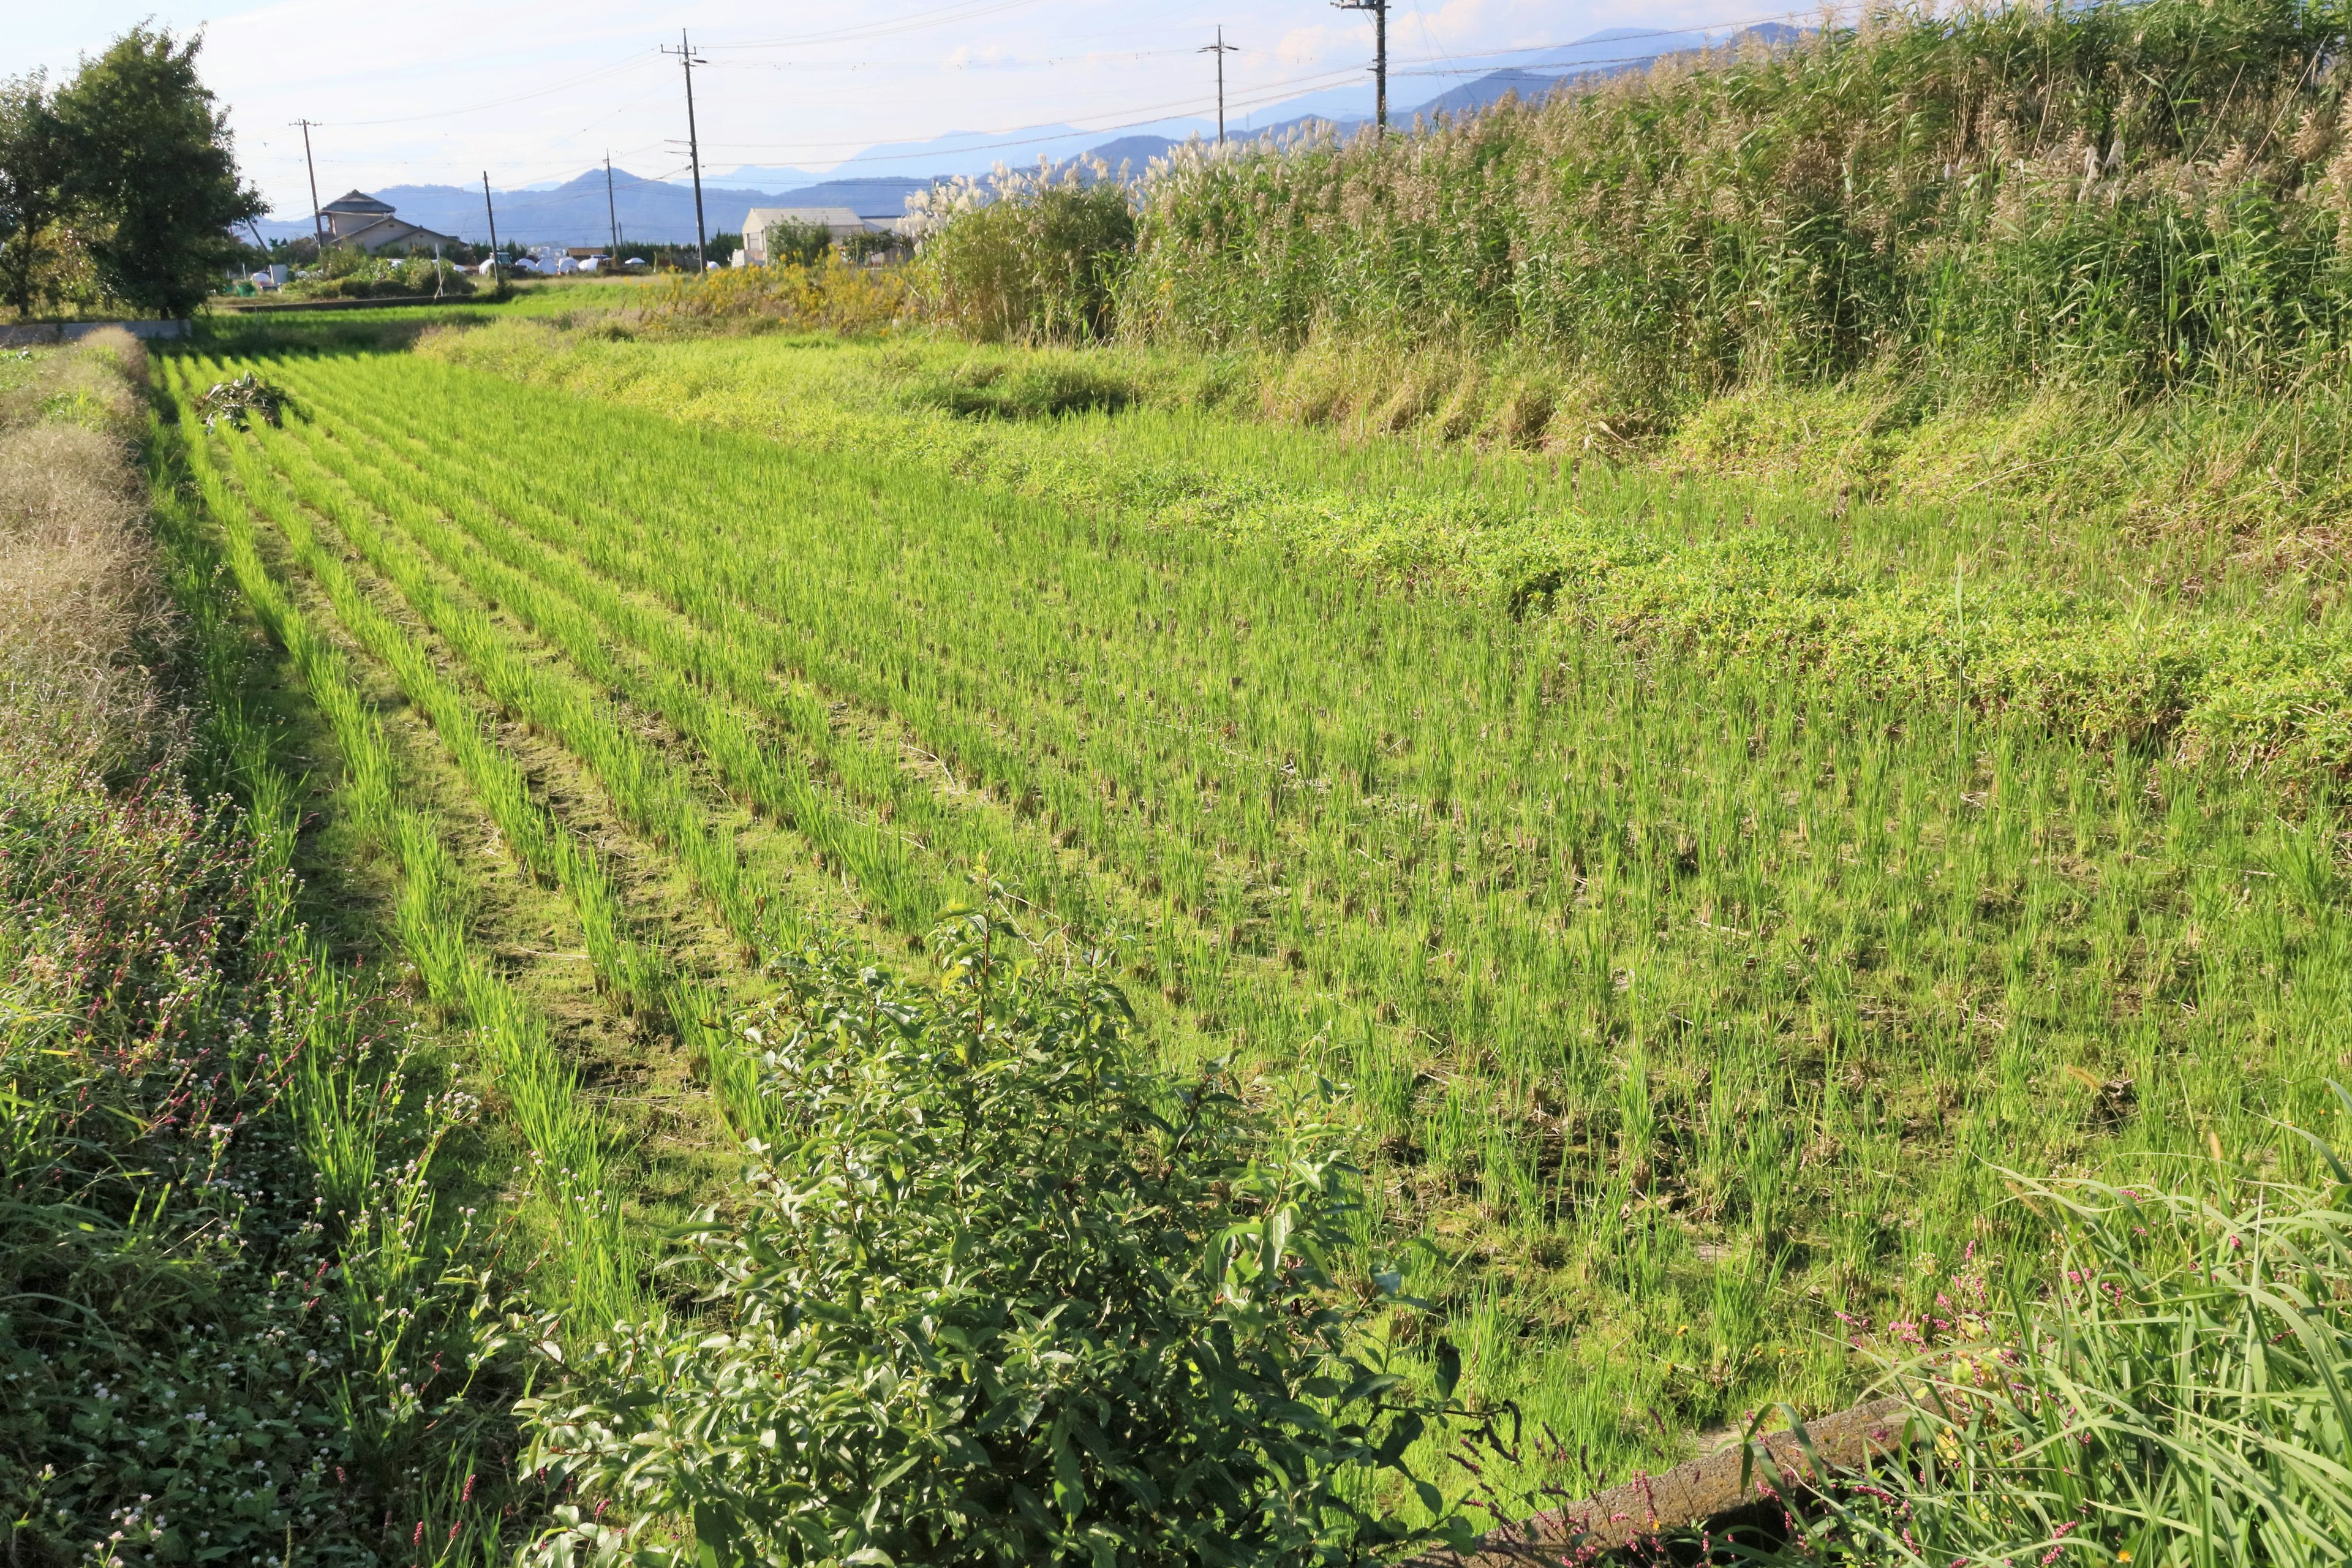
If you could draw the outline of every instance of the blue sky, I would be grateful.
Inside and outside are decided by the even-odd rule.
[[[340,0],[270,0],[268,4],[0,0],[0,76],[45,67],[56,77],[145,16],[179,31],[205,29],[204,75],[230,110],[247,170],[283,216],[309,213],[299,119],[310,118],[322,199],[352,187],[477,181],[485,167],[502,189],[574,175],[611,153],[616,164],[653,177],[683,174],[685,126],[678,65],[656,51],[687,26],[709,65],[695,73],[705,175],[748,164],[860,173],[853,156],[876,142],[917,141],[955,131],[1002,133],[1003,160],[1019,163],[1027,128],[1060,121],[1113,137],[1126,123],[1213,111],[1213,63],[1196,51],[1224,25],[1232,114],[1318,89],[1358,86],[1369,110],[1370,18],[1316,0],[1179,0],[1135,12],[1071,0],[852,0],[827,7],[778,6],[770,0],[702,0],[683,5],[598,0],[403,0],[395,6]],[[1391,0],[1392,101],[1408,105],[1435,95],[1498,52],[1571,40],[1604,28],[1708,26],[1773,16],[1770,0]]]

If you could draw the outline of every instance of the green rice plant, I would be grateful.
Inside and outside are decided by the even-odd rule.
[[[772,759],[756,733],[731,707],[705,694],[694,673],[741,664],[727,647],[705,648],[695,636],[585,574],[577,563],[499,526],[467,497],[416,485],[415,497],[443,500],[474,524],[463,536],[444,524],[402,488],[403,476],[366,466],[348,447],[321,443],[311,454],[484,602],[503,606],[560,648],[587,677],[660,714],[698,747],[744,804],[788,822],[821,853],[854,868],[859,881],[882,896],[887,913],[903,921],[912,913],[888,897],[902,882],[903,847],[896,837],[845,820],[813,784],[795,754]],[[644,660],[616,658],[613,637],[643,651]]]
[[[2345,937],[2326,877],[2279,870],[2342,853],[2333,828],[2283,819],[2276,784],[2153,746],[2085,748],[2024,715],[1919,703],[1765,656],[1706,665],[1571,616],[1509,616],[1397,579],[1307,570],[1281,538],[1138,521],[1061,494],[1013,494],[913,451],[858,460],[589,398],[518,398],[504,379],[419,355],[270,361],[310,416],[244,441],[256,482],[291,486],[372,531],[383,563],[457,604],[517,605],[502,642],[643,716],[723,779],[705,736],[746,735],[779,766],[794,752],[841,820],[914,829],[908,885],[946,891],[943,846],[1006,847],[1001,874],[1048,928],[1114,953],[1171,1071],[1209,1059],[1346,1079],[1381,1226],[1423,1239],[1406,1282],[1465,1332],[1467,1385],[1552,1421],[1602,1470],[1679,1456],[1683,1432],[1776,1398],[1822,1405],[1853,1389],[1832,1313],[1899,1315],[1971,1244],[2026,1256],[2039,1231],[2003,1194],[1986,1161],[2065,1167],[2188,1149],[2207,1121],[2233,1142],[2314,1109],[2312,1086],[2344,1048]],[[1484,494],[1472,467],[1411,467],[1389,455],[1342,471]],[[1268,437],[1262,447],[1303,472],[1335,448]],[[1182,455],[1147,425],[1127,461]],[[753,362],[677,349],[695,376]],[[1971,648],[1980,633],[1974,576],[1961,602]],[[604,368],[657,368],[631,346]],[[877,906],[921,908],[880,886]]]
[[[1643,649],[1725,666],[1794,657],[1859,685],[1927,705],[2028,712],[2093,742],[2162,742],[2196,756],[2224,755],[2297,782],[2335,776],[2352,752],[2343,704],[2345,639],[2332,555],[2311,547],[2342,498],[2329,479],[2295,505],[2295,522],[2249,523],[2266,505],[2246,493],[2143,496],[2124,525],[2020,531],[2018,504],[2067,510],[2078,475],[2042,479],[2060,454],[1995,450],[1949,494],[1874,512],[1744,487],[1688,487],[1669,474],[1549,468],[1258,431],[1184,413],[1077,417],[1034,428],[856,413],[827,404],[856,391],[812,369],[859,352],[758,345],[547,344],[538,333],[448,341],[440,353],[554,384],[583,384],[667,412],[679,405],[679,378],[715,423],[776,430],[776,379],[815,381],[785,401],[794,441],[868,458],[887,454],[1089,514],[1108,537],[1132,527],[1186,531],[1283,550],[1301,571],[1365,579],[1402,591],[1451,590],[1496,614],[1579,619]],[[2286,472],[2307,447],[2348,450],[2341,409],[2277,433],[2281,445],[2210,458],[2235,470]],[[2038,477],[2026,495],[1990,500],[1981,491],[2016,469]],[[2072,447],[2089,414],[2070,407],[2051,437]],[[2136,465],[2147,455],[2127,440],[2108,460]],[[879,378],[898,374],[880,356],[866,361]],[[2156,422],[2200,416],[2185,403]]]
[[[296,554],[321,581],[347,625],[398,673],[404,686],[431,716],[492,815],[528,867],[552,878],[578,910],[601,984],[610,984],[625,1007],[643,1008],[667,1022],[710,1078],[739,1131],[756,1137],[758,1110],[740,1053],[714,1026],[723,1009],[706,990],[631,934],[629,919],[597,858],[537,804],[515,763],[487,738],[462,697],[435,672],[405,633],[362,598],[341,565],[320,548],[304,517],[278,504],[269,478],[238,463],[250,494],[260,496]],[[437,921],[413,878],[400,905],[415,948],[433,953],[439,971],[478,989],[462,925]],[[481,622],[467,622],[474,648],[500,651]],[[501,1014],[515,1006],[506,994],[489,993],[480,1005]],[[733,871],[731,852],[706,848],[703,862],[719,861]],[[576,705],[562,710],[575,736],[584,725]],[[632,756],[608,730],[601,736],[609,749]],[[336,499],[312,489],[304,497],[333,508]],[[512,694],[516,666],[500,664]],[[338,515],[362,531],[367,524],[344,510]],[[407,836],[422,829],[404,828],[403,858],[411,857]]]
[[[279,484],[335,525],[363,559],[394,583],[413,607],[465,659],[491,700],[555,734],[593,770],[623,816],[679,856],[725,925],[755,951],[764,939],[759,894],[746,884],[732,841],[713,825],[673,767],[624,729],[579,682],[528,665],[481,610],[448,596],[381,533],[361,503],[321,469],[304,464],[301,449],[288,444],[271,454],[293,459],[271,470],[241,464],[251,479],[247,493],[267,493]],[[508,763],[516,783],[505,794],[516,820],[547,822],[540,835],[551,847],[558,841],[552,824],[530,804],[519,773]],[[296,507],[271,505],[274,520],[297,541],[308,525]],[[324,552],[296,546],[325,575],[341,572]],[[411,651],[406,660],[423,677],[422,657]],[[340,599],[355,608],[362,603],[349,589]]]
[[[830,713],[804,689],[777,683],[770,672],[793,666],[798,641],[707,594],[709,542],[695,538],[660,553],[613,549],[593,528],[602,508],[573,521],[534,501],[524,454],[455,472],[427,447],[408,438],[400,457],[432,476],[429,484],[396,468],[370,491],[384,505],[408,485],[462,521],[472,542],[527,578],[506,577],[503,599],[603,680],[608,674],[700,746],[732,785],[784,817],[825,857],[847,868],[895,924],[919,930],[952,898],[942,864],[920,874],[909,862],[908,837],[919,838],[940,864],[988,858],[1034,884],[1058,880],[1049,856],[940,805],[927,790],[908,788],[894,748],[835,730]],[[695,689],[714,686],[784,726],[795,743],[782,770],[766,762],[741,721]],[[803,749],[860,804],[885,816],[896,831],[844,817],[792,763]],[[649,668],[625,673],[591,647],[597,635],[548,591],[556,584],[582,608],[593,610],[605,637],[622,638],[645,652]],[[328,407],[382,439],[394,438],[361,412],[320,389]],[[628,597],[623,587],[646,589],[668,603],[667,613]],[[567,552],[572,548],[614,578],[605,582]],[[444,564],[457,561],[442,532]],[[500,510],[489,510],[477,496],[495,497]]]
[[[455,907],[456,867],[431,824],[399,803],[388,743],[351,677],[342,653],[318,635],[257,553],[252,515],[211,469],[184,380],[174,387],[182,443],[205,509],[222,530],[223,559],[247,604],[300,674],[346,758],[345,803],[362,829],[394,854],[401,869],[397,923],[404,946],[436,1000],[465,1014],[533,1158],[538,1208],[560,1243],[565,1259],[558,1294],[573,1314],[573,1331],[591,1332],[612,1322],[642,1317],[636,1271],[618,1209],[623,1194],[605,1179],[607,1134],[579,1099],[573,1076],[552,1054],[544,1025],[466,942],[462,912]]]

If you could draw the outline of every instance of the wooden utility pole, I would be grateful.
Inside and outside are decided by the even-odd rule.
[[[310,189],[313,199],[314,237],[322,262],[324,250],[323,220],[319,200],[309,131],[313,123],[305,118],[295,122],[301,127],[305,144],[306,168],[309,174]]]
[[[1238,46],[1231,46],[1223,43],[1221,25],[1217,30],[1217,41],[1211,46],[1205,46],[1196,52],[1212,52],[1216,58],[1218,144],[1223,145],[1226,142],[1224,102],[1224,81],[1223,57],[1226,53],[1238,52]]]
[[[488,216],[494,280],[494,294],[503,298],[504,290],[503,268],[499,258],[499,247],[495,227],[495,216],[488,174],[486,169],[482,174],[486,210]]]
[[[618,235],[616,211],[614,196],[611,161],[608,150],[604,159],[607,182],[608,204],[608,217],[611,234],[611,247],[613,259],[617,262],[620,245]]]
[[[1334,7],[1345,10],[1370,12],[1374,19],[1375,32],[1376,124],[1383,133],[1388,124],[1386,16],[1390,0],[1333,0]]]
[[[702,192],[699,179],[698,140],[696,128],[691,71],[695,64],[707,63],[692,54],[687,32],[681,29],[681,47],[675,51],[664,47],[662,53],[678,55],[684,67],[687,107],[689,127],[689,146],[698,226],[698,274],[706,269],[709,261]]]

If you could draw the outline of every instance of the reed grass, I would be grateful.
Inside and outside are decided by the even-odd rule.
[[[1531,344],[1592,374],[1624,419],[1664,419],[1737,385],[1834,380],[1891,357],[1940,374],[2084,377],[2128,386],[2293,381],[2339,353],[2347,279],[2337,237],[2346,208],[2340,7],[2294,0],[1872,9],[1857,26],[1823,24],[1795,43],[1671,57],[1651,70],[1423,127],[1410,136],[1182,151],[1139,185],[1134,267],[1122,284],[1121,331],[1203,343],[1303,342],[1310,336]]]

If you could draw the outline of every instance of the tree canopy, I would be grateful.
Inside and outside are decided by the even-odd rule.
[[[21,313],[31,310],[37,295],[56,298],[54,277],[44,285],[43,259],[77,249],[100,292],[124,307],[184,316],[205,297],[213,275],[238,250],[230,227],[267,210],[259,195],[239,174],[227,122],[195,69],[202,36],[175,38],[168,30],[143,25],[132,28],[53,92],[37,74],[0,87],[0,294]]]

